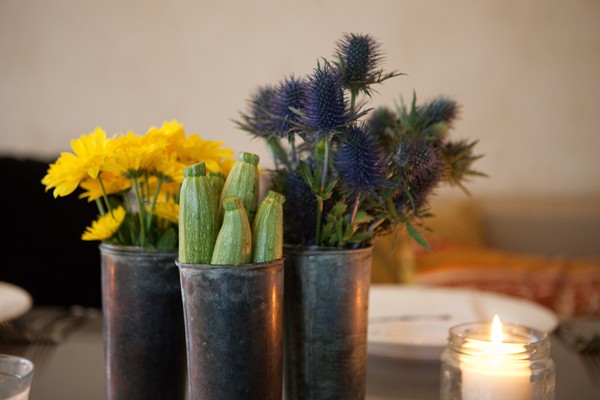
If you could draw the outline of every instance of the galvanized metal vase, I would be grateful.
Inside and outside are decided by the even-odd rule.
[[[163,253],[135,247],[118,246],[102,244],[100,248],[102,265],[102,296],[105,361],[105,398],[110,400],[153,399],[185,399],[186,357],[183,313],[179,275],[175,261],[177,253]]]
[[[342,399],[347,400],[364,399],[366,387],[366,361],[368,306],[371,272],[371,260],[372,248],[346,250],[284,246],[285,268],[284,328],[285,334],[284,367],[286,400]]]
[[[282,395],[283,326],[283,260],[271,262],[230,266],[187,264],[179,263],[185,318],[188,358],[188,373],[189,374],[191,400],[280,400]]]

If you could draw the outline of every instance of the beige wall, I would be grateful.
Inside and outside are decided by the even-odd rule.
[[[423,100],[442,93],[454,97],[463,104],[463,116],[455,132],[456,137],[480,138],[479,150],[487,156],[477,164],[491,179],[479,179],[470,186],[476,196],[509,196],[520,194],[535,196],[600,195],[600,101],[600,1],[590,0],[555,1],[541,0],[469,0],[437,1],[409,0],[254,1],[62,0],[0,0],[0,153],[51,157],[68,148],[69,140],[100,125],[111,133],[130,129],[142,133],[150,126],[176,117],[191,132],[197,132],[206,138],[223,140],[230,148],[259,152],[268,166],[268,155],[263,146],[235,128],[232,122],[257,84],[274,83],[288,73],[309,74],[319,56],[329,56],[342,32],[371,33],[380,39],[387,54],[386,67],[410,74],[383,85],[375,103],[392,105],[402,95],[408,98],[414,89]]]

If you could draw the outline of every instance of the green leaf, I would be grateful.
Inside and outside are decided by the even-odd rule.
[[[276,161],[278,160],[285,165],[289,165],[289,160],[287,154],[283,148],[281,144],[279,139],[275,137],[269,137],[266,141],[272,153],[274,160]]]
[[[374,220],[374,217],[369,215],[365,212],[363,210],[359,210],[356,214],[354,222],[354,225],[358,225],[362,224],[369,223]]]
[[[418,231],[410,222],[406,221],[406,226],[407,230],[411,237],[425,249],[429,251],[431,251],[431,249],[429,245],[425,239]]]
[[[352,237],[352,238],[348,240],[348,243],[362,243],[367,241],[373,238],[375,233],[374,231],[370,232],[363,232],[355,233]]]
[[[157,244],[157,248],[160,250],[172,250],[176,248],[177,244],[177,235],[175,229],[171,227],[165,231],[162,235]]]

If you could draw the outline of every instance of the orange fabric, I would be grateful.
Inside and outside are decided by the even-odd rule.
[[[562,317],[570,317],[584,315],[600,315],[600,260],[578,261],[559,259],[550,259],[538,256],[509,253],[481,248],[463,248],[418,255],[415,258],[416,269],[415,283],[448,287],[464,287],[501,293],[528,299],[536,302],[553,310]]]

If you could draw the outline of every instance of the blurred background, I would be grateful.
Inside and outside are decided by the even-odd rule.
[[[0,157],[52,162],[60,152],[70,150],[69,141],[100,126],[110,134],[132,130],[139,133],[173,118],[181,122],[188,133],[197,132],[205,139],[218,140],[237,151],[252,151],[261,155],[263,168],[272,165],[266,147],[235,127],[234,123],[252,91],[259,85],[272,84],[292,73],[298,76],[310,74],[320,57],[330,57],[342,32],[368,33],[379,39],[386,56],[384,69],[407,73],[381,85],[371,104],[393,106],[414,93],[423,101],[443,93],[462,104],[461,118],[453,132],[454,137],[480,140],[476,150],[485,156],[475,166],[489,176],[469,183],[470,198],[457,189],[441,188],[432,209],[437,216],[431,223],[437,236],[431,238],[441,251],[459,243],[473,255],[473,246],[513,255],[532,254],[544,261],[600,258],[600,140],[598,117],[600,86],[600,2],[593,0],[556,1],[536,0],[454,0],[450,1],[382,0],[237,1],[77,0],[0,0]],[[38,184],[46,169],[31,166],[29,185],[16,203],[7,203],[11,188],[2,185],[3,249],[23,249],[12,262],[19,263],[24,253],[31,252],[32,227],[21,237],[12,233],[23,218],[11,220],[6,213],[29,199],[30,214],[44,199],[47,207],[67,207],[69,216],[59,220],[62,226],[72,225],[71,242],[78,242],[80,232],[90,222],[73,208],[85,206],[75,199],[52,200]],[[383,281],[403,279],[407,271],[390,262],[392,271],[383,271],[376,279]],[[5,182],[16,174],[14,164],[4,164],[0,177]],[[58,226],[50,223],[43,240],[51,241]],[[17,178],[15,184],[23,189],[26,178]]]

